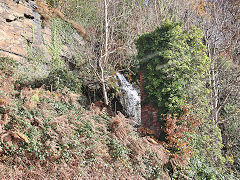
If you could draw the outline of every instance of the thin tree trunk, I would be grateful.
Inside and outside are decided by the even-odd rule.
[[[105,46],[104,50],[105,48],[105,53],[103,59],[104,57],[104,62],[102,58],[101,63],[99,63],[101,71],[101,78],[102,86],[102,90],[104,101],[104,105],[108,106],[109,102],[107,94],[106,85],[104,77],[104,74],[103,65],[106,65],[108,58],[108,40],[109,36],[108,21],[108,7],[107,0],[104,0],[105,19]]]
[[[106,87],[105,83],[102,83],[102,88],[104,100],[104,105],[108,106],[109,104],[109,100],[108,99]]]

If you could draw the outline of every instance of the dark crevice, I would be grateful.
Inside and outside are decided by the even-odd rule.
[[[33,16],[29,14],[24,13],[24,17],[30,19],[34,19],[34,16]]]
[[[17,20],[17,18],[13,18],[15,19],[6,19],[6,22],[11,22]]]
[[[14,0],[15,2],[15,3],[19,4],[20,2],[20,0]]]
[[[1,51],[8,53],[13,54],[17,56],[24,57],[22,58],[27,58],[27,57],[17,53],[7,50],[0,48],[0,52]]]

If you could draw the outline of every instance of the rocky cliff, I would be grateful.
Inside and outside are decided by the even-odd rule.
[[[44,42],[48,41],[51,36],[51,32],[48,27],[42,28],[41,23],[40,15],[36,12],[34,10],[36,7],[35,1],[24,1],[4,0],[0,0],[0,52],[1,56],[8,56],[13,58],[16,60],[20,60],[28,56],[28,46],[31,45],[40,49],[46,54],[48,54],[46,47]]]
[[[49,45],[51,41],[52,35],[50,25],[46,26],[43,26],[41,15],[36,11],[37,7],[35,0],[0,0],[0,56],[10,57],[19,62],[20,62],[20,71],[29,74],[27,75],[34,74],[36,78],[42,77],[48,74],[49,70],[49,65],[51,61],[51,58],[49,50]],[[63,44],[61,46],[61,50],[60,57],[67,61],[72,61],[77,53],[76,48],[84,44],[83,38],[75,32],[72,35],[73,40],[75,43]],[[38,64],[38,73],[36,70],[36,63]],[[35,64],[31,64],[31,60],[36,62]],[[76,42],[79,44],[76,46]]]

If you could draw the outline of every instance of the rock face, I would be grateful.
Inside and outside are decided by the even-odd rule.
[[[5,57],[10,57],[19,62],[19,71],[23,76],[28,77],[28,80],[32,80],[45,77],[49,74],[49,64],[51,57],[48,51],[46,43],[51,40],[51,31],[49,27],[42,28],[41,22],[41,18],[40,14],[35,11],[36,7],[36,4],[34,0],[0,0],[0,56]],[[38,63],[43,62],[45,63]]]
[[[25,77],[30,77],[29,80],[32,80],[45,77],[48,75],[50,68],[51,56],[49,52],[49,47],[52,37],[50,26],[42,26],[41,16],[36,10],[37,6],[35,0],[0,0],[0,56],[9,57],[19,62],[19,67],[20,73],[23,73]],[[61,50],[60,57],[66,62],[70,62],[74,61],[74,55],[79,54],[76,47],[82,46],[85,44],[82,37],[76,33],[71,34],[74,43],[70,44],[61,44]]]
[[[0,0],[0,56],[8,56],[13,58],[16,60],[20,60],[28,56],[29,46],[33,47],[38,48],[47,55],[47,50],[44,44],[45,41],[50,39],[51,35],[51,32],[49,28],[42,29],[41,24],[40,15],[36,12],[34,10],[36,7],[35,1],[24,1],[4,0]]]

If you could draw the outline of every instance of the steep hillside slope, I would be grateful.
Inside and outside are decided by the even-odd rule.
[[[0,146],[1,150],[0,157],[1,179],[117,179],[169,179],[169,177],[164,171],[164,167],[168,162],[168,157],[167,153],[162,146],[156,143],[150,137],[139,137],[138,135],[129,124],[127,119],[120,113],[115,117],[108,116],[105,108],[98,107],[94,105],[90,105],[90,110],[86,110],[82,104],[81,95],[74,94],[66,90],[58,91],[49,91],[43,87],[34,89],[30,87],[20,86],[17,80],[16,68],[16,63],[8,58],[1,58],[0,73],[1,77],[0,82],[0,113],[1,117],[0,124],[0,135],[1,139]]]

